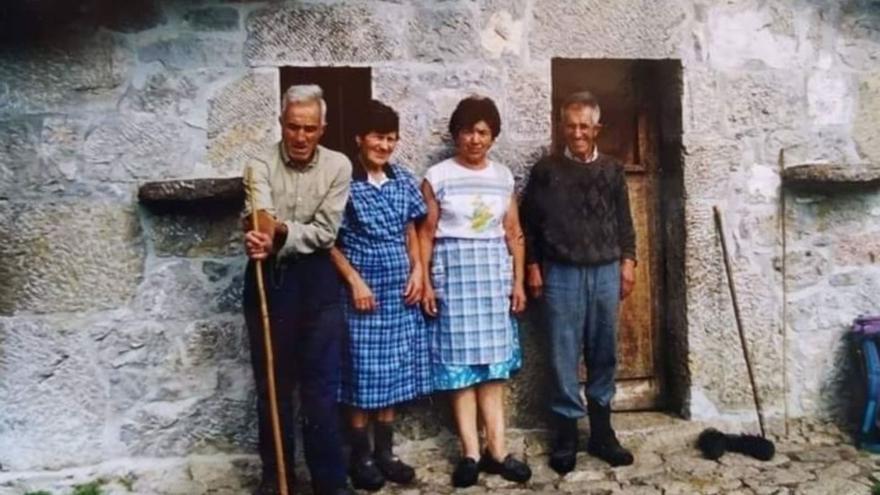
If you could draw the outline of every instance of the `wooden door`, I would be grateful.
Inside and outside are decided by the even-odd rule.
[[[615,410],[653,409],[659,406],[661,397],[660,322],[660,258],[662,245],[657,227],[657,186],[658,182],[657,115],[650,94],[650,79],[641,61],[600,59],[593,60],[571,59],[554,59],[552,66],[554,121],[558,121],[560,104],[568,94],[582,90],[590,90],[600,102],[603,130],[598,143],[600,152],[614,156],[625,163],[631,210],[637,238],[637,254],[636,283],[634,291],[622,304],[618,330],[618,357],[617,394],[612,405]],[[562,140],[557,127],[554,131],[554,145],[562,147]],[[583,379],[587,375],[582,367]]]

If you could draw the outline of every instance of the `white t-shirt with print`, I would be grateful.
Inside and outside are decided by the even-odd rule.
[[[428,168],[425,178],[431,186],[440,208],[440,215],[435,237],[482,239],[504,237],[503,218],[509,206],[514,189],[514,178],[509,169],[505,166],[490,160],[485,168],[477,170],[471,169],[459,164],[453,157]]]

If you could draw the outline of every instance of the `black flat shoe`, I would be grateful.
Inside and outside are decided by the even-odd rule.
[[[479,468],[476,460],[469,457],[463,457],[457,463],[452,475],[452,483],[454,487],[463,488],[471,486],[477,483],[479,472]]]
[[[385,483],[385,479],[383,475],[372,458],[366,458],[364,459],[352,462],[349,468],[349,476],[353,486],[357,489],[371,491],[377,491],[383,487]]]
[[[410,466],[401,461],[397,456],[392,455],[390,456],[376,456],[376,464],[386,480],[399,484],[408,484],[412,482],[415,476],[415,470]]]
[[[531,477],[531,470],[527,464],[514,458],[512,454],[508,454],[502,462],[496,461],[490,454],[485,453],[480,460],[479,467],[482,471],[492,474],[500,474],[505,480],[521,483],[528,481]]]

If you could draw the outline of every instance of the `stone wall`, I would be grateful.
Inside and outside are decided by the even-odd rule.
[[[132,479],[140,492],[201,493],[212,469],[230,471],[212,486],[247,484],[254,470],[254,400],[239,302],[243,262],[234,209],[172,214],[151,212],[136,202],[138,183],[168,178],[234,176],[250,152],[276,139],[280,65],[371,66],[374,96],[400,109],[403,126],[398,158],[419,172],[449,152],[445,121],[458,99],[475,91],[493,96],[502,110],[503,131],[493,151],[523,180],[531,163],[548,147],[551,128],[551,58],[673,58],[682,63],[681,198],[670,198],[683,223],[677,227],[685,292],[676,309],[684,334],[674,336],[682,413],[698,418],[751,417],[751,403],[710,209],[717,204],[724,208],[744,320],[769,415],[832,415],[845,402],[842,334],[855,314],[880,310],[880,200],[876,191],[842,195],[787,195],[782,216],[779,168],[806,161],[879,162],[880,146],[875,122],[880,114],[880,8],[869,0],[656,1],[554,0],[233,2],[208,0],[200,2],[141,2],[132,10],[97,16],[84,1],[79,16],[43,41],[0,45],[0,329],[0,493],[13,493],[50,470]],[[541,331],[532,324],[524,332],[527,363],[510,399],[514,427],[542,426],[540,393],[547,380]],[[407,421],[406,434],[417,439],[442,432],[441,404],[420,405]],[[110,462],[128,458],[126,469]]]

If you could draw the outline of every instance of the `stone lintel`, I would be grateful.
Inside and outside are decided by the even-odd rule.
[[[228,178],[210,178],[175,180],[157,181],[143,183],[139,188],[138,195],[139,201],[149,206],[159,206],[173,203],[178,204],[184,203],[188,204],[209,203],[240,203],[244,197],[244,191],[241,177],[230,177]]]
[[[880,187],[880,165],[872,164],[807,163],[786,167],[782,173],[782,185],[795,189],[815,192],[834,193]]]

